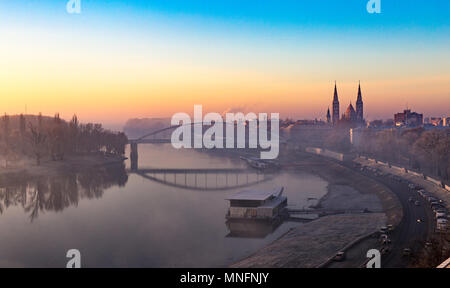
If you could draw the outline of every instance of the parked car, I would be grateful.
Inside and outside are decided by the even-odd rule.
[[[439,218],[438,220],[437,218],[437,224],[439,224],[446,225],[448,222],[448,220],[443,218]]]
[[[414,206],[420,206],[420,203],[417,199],[414,204],[416,205]]]
[[[436,213],[443,213],[447,214],[447,209],[443,208],[438,208],[440,209],[436,209],[435,212]]]
[[[432,209],[434,213],[435,211],[435,213],[439,211],[442,212],[447,212],[445,207],[441,205],[436,205],[438,206],[434,206]]]
[[[430,194],[424,190],[422,189],[423,190],[419,190],[418,193],[421,197],[426,198],[430,196]]]
[[[433,212],[437,213],[435,212],[439,210],[445,209],[445,207],[441,205],[436,205],[432,206],[432,208]]]
[[[435,197],[429,196],[425,199],[430,203],[433,202],[437,200]]]
[[[435,214],[435,218],[438,219],[447,219],[447,214],[442,212],[438,212]]]

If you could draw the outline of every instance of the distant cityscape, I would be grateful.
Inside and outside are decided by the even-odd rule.
[[[364,104],[361,89],[361,83],[358,84],[357,95],[355,105],[354,107],[351,101],[344,113],[340,114],[340,105],[337,85],[335,81],[334,92],[331,104],[326,113],[325,120],[320,119],[310,120],[298,120],[296,121],[288,119],[284,120],[281,126],[298,125],[315,125],[320,126],[324,125],[328,126],[346,128],[405,128],[422,127],[426,129],[441,128],[450,127],[450,118],[448,115],[442,116],[434,116],[424,117],[423,113],[413,111],[409,108],[404,109],[402,112],[395,113],[392,119],[383,120],[381,119],[367,121],[364,116]]]

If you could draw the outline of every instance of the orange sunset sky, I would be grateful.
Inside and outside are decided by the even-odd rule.
[[[356,102],[357,84],[361,80],[366,119],[389,118],[407,106],[428,116],[450,116],[450,27],[447,19],[435,23],[431,20],[395,22],[387,6],[384,15],[370,15],[364,12],[357,12],[358,18],[353,20],[328,19],[317,11],[317,18],[301,21],[289,14],[283,18],[283,11],[279,11],[279,19],[250,14],[233,17],[233,12],[198,11],[193,8],[180,11],[161,6],[140,6],[141,0],[124,7],[114,0],[107,6],[85,0],[81,15],[69,15],[57,1],[18,1],[0,4],[0,112],[11,114],[23,113],[52,115],[58,111],[66,120],[76,113],[82,121],[102,122],[107,126],[120,127],[128,118],[143,117],[169,117],[178,111],[192,113],[194,104],[202,104],[205,112],[222,112],[226,110],[249,112],[279,112],[282,118],[289,117],[297,119],[323,118],[331,102],[335,79],[337,83],[342,112],[350,102]]]

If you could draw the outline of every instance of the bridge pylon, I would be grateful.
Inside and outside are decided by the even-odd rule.
[[[130,145],[130,154],[131,166],[131,170],[135,171],[138,170],[138,143],[136,142],[131,142]]]

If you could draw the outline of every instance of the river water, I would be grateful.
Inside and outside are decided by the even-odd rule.
[[[0,266],[39,267],[65,267],[67,261],[66,252],[70,249],[78,249],[81,253],[81,265],[87,267],[223,267],[251,254],[277,238],[291,228],[303,224],[296,222],[285,222],[279,226],[266,229],[256,229],[258,234],[242,235],[229,230],[225,217],[229,203],[226,198],[243,189],[269,189],[282,186],[288,199],[288,205],[302,208],[313,204],[326,193],[327,183],[316,176],[304,173],[282,172],[276,175],[257,175],[254,171],[244,172],[235,169],[247,168],[245,163],[236,156],[226,156],[192,150],[175,150],[168,144],[139,145],[139,173],[130,173],[128,160],[125,166],[91,170],[80,173],[67,173],[56,178],[45,177],[8,185],[0,185]],[[230,169],[229,173],[202,173],[202,169]],[[182,173],[175,174],[170,170],[163,169],[187,169]]]

